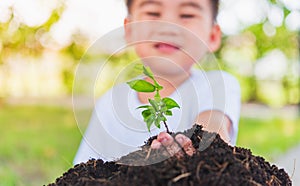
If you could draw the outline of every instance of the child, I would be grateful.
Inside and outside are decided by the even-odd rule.
[[[173,117],[167,118],[170,131],[182,131],[191,127],[195,123],[202,125],[205,130],[218,132],[224,141],[234,145],[236,141],[240,106],[240,92],[239,85],[233,77],[223,71],[215,71],[205,72],[191,68],[208,52],[214,52],[219,48],[221,40],[221,32],[219,27],[215,22],[219,0],[127,0],[128,15],[124,22],[126,42],[133,47],[145,66],[149,66],[155,75],[158,82],[164,87],[161,93],[161,97],[170,97],[178,102],[181,108],[173,111]],[[111,161],[138,149],[150,136],[159,135],[150,146],[155,149],[165,145],[171,154],[176,147],[175,139],[186,151],[186,153],[192,155],[195,150],[191,146],[189,138],[180,134],[174,139],[162,129],[152,128],[150,134],[140,115],[140,111],[134,108],[147,103],[148,98],[154,97],[149,93],[137,93],[130,89],[128,85],[124,83],[116,86],[110,90],[97,101],[90,123],[85,133],[73,163],[84,162],[91,158],[100,158],[106,161]]]

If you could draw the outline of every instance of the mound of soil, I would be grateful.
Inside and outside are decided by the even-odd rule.
[[[60,177],[56,179],[55,183],[49,184],[50,186],[61,185],[80,185],[122,186],[126,185],[134,186],[147,185],[151,186],[164,185],[176,185],[181,186],[192,185],[257,185],[292,185],[291,181],[287,173],[283,170],[267,162],[261,157],[252,155],[250,150],[238,147],[231,147],[221,139],[219,135],[202,130],[202,127],[197,125],[191,129],[184,132],[185,135],[190,136],[194,147],[199,150],[192,156],[184,155],[180,158],[176,156],[168,157],[165,149],[154,150],[150,150],[149,146],[155,137],[149,139],[143,147],[139,150],[122,157],[119,161],[113,162],[104,162],[100,159],[98,160],[92,159],[85,163],[81,163],[70,169]],[[203,142],[211,145],[202,150]]]

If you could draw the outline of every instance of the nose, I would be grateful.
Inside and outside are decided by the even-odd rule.
[[[165,35],[178,35],[180,32],[180,27],[178,23],[178,19],[176,14],[171,11],[167,11],[163,13],[162,13],[160,21],[162,21],[157,25],[159,25],[158,28],[160,34]]]
[[[163,21],[159,23],[157,29],[157,33],[158,31],[159,35],[166,36],[176,36],[180,34],[180,29],[179,25],[175,24],[172,22]]]

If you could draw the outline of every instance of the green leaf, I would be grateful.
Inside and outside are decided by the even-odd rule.
[[[143,73],[154,81],[154,85],[158,90],[162,90],[163,88],[161,85],[160,86],[156,80],[155,81],[154,75],[150,68],[151,67],[147,67],[143,66]]]
[[[163,105],[161,107],[161,111],[164,113],[169,109],[165,106],[164,102]]]
[[[159,91],[163,89],[163,88],[164,87],[158,84],[156,84],[158,92]],[[156,81],[155,80],[155,82],[156,82]]]
[[[153,80],[154,80],[154,76],[150,68],[151,67],[147,67],[143,66],[143,73],[147,76]]]
[[[161,98],[159,94],[155,94],[154,99],[157,103],[161,102]]]
[[[150,131],[151,126],[155,120],[155,116],[153,115],[149,115],[151,116],[147,118],[146,121],[147,126],[149,133]]]
[[[170,116],[172,116],[173,115],[171,110],[167,110],[165,113],[165,115]]]
[[[150,111],[153,115],[156,115],[156,111],[155,110],[151,105],[149,109]]]
[[[136,108],[137,109],[148,109],[152,106],[148,105],[143,105]]]
[[[165,104],[168,109],[176,108],[174,107],[180,108],[180,106],[176,103],[177,102],[170,98],[163,98],[162,100]]]
[[[142,115],[144,119],[144,120],[148,120],[146,119],[151,115],[151,111],[148,109],[143,111],[142,110]]]
[[[162,115],[163,116],[160,116],[158,117],[160,121],[167,121],[166,117]]]
[[[156,88],[153,84],[148,82],[144,80],[134,80],[126,83],[133,89],[138,92],[153,92],[157,89]]]
[[[155,126],[158,128],[160,128],[160,124],[161,120],[158,118],[156,118],[155,121]]]
[[[154,100],[149,99],[149,102],[156,112],[160,111],[159,110],[159,106],[158,103]]]

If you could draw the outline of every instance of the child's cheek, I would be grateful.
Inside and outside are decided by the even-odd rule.
[[[186,54],[193,58],[195,61],[199,61],[208,51],[208,48],[207,43],[194,35],[190,35],[186,37],[185,42],[185,50]]]
[[[152,49],[151,48],[151,42],[143,42],[145,41],[138,43],[134,44],[134,46],[133,46],[135,49],[137,55],[142,59],[153,55],[154,54],[151,54]]]
[[[151,32],[153,32],[153,27],[150,26],[152,25],[146,22],[140,22],[138,23],[134,23],[129,26],[131,27],[130,29],[132,30],[130,34],[130,41],[133,42],[146,42],[150,40],[151,40]]]

